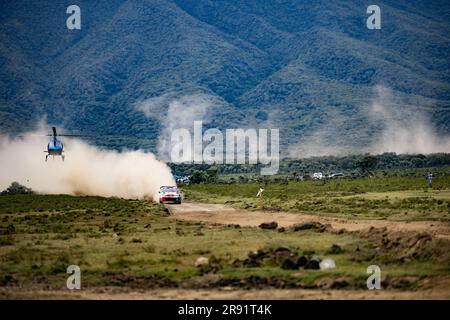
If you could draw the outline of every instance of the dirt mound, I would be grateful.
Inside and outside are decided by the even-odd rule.
[[[299,224],[295,224],[292,228],[293,231],[310,230],[318,231],[319,232],[323,232],[328,229],[331,229],[331,225],[329,224],[325,225],[319,222],[315,221],[309,221],[307,222],[301,223]]]
[[[272,230],[276,229],[278,226],[277,222],[273,221],[274,222],[269,222],[260,224],[259,227],[259,228],[263,229],[267,229]]]
[[[419,260],[434,259],[442,263],[450,264],[450,241],[446,239],[433,237],[429,234],[425,232],[416,233],[399,231],[389,232],[387,228],[377,228],[371,227],[370,229],[357,232],[358,235],[372,242],[378,255],[390,256],[394,257],[386,262],[399,263],[414,260]]]
[[[287,247],[280,247],[276,248],[262,249],[255,251],[250,251],[247,258],[243,260],[236,260],[232,263],[234,267],[259,267],[263,265],[278,266],[286,270],[297,270],[301,268],[308,269],[320,269],[320,259],[316,257],[309,257],[301,255]]]

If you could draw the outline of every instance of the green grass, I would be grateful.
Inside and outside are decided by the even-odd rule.
[[[448,276],[448,266],[432,259],[411,261],[399,264],[388,263],[400,253],[394,251],[384,256],[377,256],[369,240],[348,233],[338,234],[307,231],[279,233],[275,230],[262,230],[258,228],[226,226],[210,226],[197,222],[178,221],[169,216],[163,206],[149,202],[97,197],[75,197],[60,195],[0,196],[0,280],[4,286],[20,285],[24,288],[49,288],[64,289],[67,277],[66,268],[72,264],[79,265],[82,273],[82,284],[84,288],[114,285],[130,287],[149,288],[183,285],[194,287],[201,283],[208,284],[210,280],[194,263],[198,257],[204,256],[217,263],[216,277],[224,281],[247,280],[257,277],[269,279],[274,278],[303,285],[314,284],[324,278],[335,278],[344,277],[351,284],[356,286],[365,285],[367,265],[380,264],[386,274],[392,277],[412,276],[417,277]],[[324,258],[334,258],[338,267],[332,270],[283,270],[278,265],[265,264],[258,268],[236,267],[233,262],[245,259],[249,251],[274,247],[287,246],[297,253]],[[329,250],[334,243],[344,248],[340,254],[330,254]]]
[[[287,183],[274,183],[264,184],[258,183],[226,184],[207,184],[193,185],[183,188],[187,200],[201,202],[224,203],[250,210],[261,210],[299,212],[304,212],[312,214],[353,218],[362,218],[404,220],[448,220],[450,216],[450,176],[439,176],[434,179],[433,189],[428,189],[426,179],[419,177],[384,177],[319,181],[291,181]],[[263,198],[255,198],[260,187],[265,189]]]

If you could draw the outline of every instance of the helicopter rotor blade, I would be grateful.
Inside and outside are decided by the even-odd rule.
[[[51,134],[28,134],[24,135],[16,135],[15,137],[21,138],[30,137],[41,137],[54,136]]]
[[[76,137],[93,137],[93,135],[81,134],[58,134],[58,136]]]
[[[16,137],[20,138],[24,138],[28,136],[41,137],[95,137],[98,135],[92,134],[58,134],[56,128],[57,127],[52,127],[52,129],[53,133],[44,134],[30,133],[26,134],[16,135]]]

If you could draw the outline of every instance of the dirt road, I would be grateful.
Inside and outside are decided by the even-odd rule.
[[[248,211],[221,204],[186,203],[179,205],[167,205],[168,209],[173,217],[177,219],[200,221],[211,223],[226,224],[238,224],[242,226],[258,226],[264,222],[276,221],[280,227],[286,227],[305,222],[315,221],[324,224],[330,224],[334,229],[338,230],[343,229],[347,231],[361,231],[369,229],[370,227],[381,228],[385,227],[390,231],[426,232],[435,237],[450,239],[450,223],[439,221],[402,221],[380,220],[345,219],[319,216],[300,213],[272,212]]]
[[[304,299],[377,299],[399,300],[430,299],[446,300],[450,299],[450,292],[447,288],[439,287],[431,289],[412,291],[386,290],[322,290],[300,289],[275,289],[233,290],[226,288],[214,290],[163,289],[143,291],[124,290],[123,288],[107,288],[75,290],[72,292],[68,290],[62,291],[41,291],[5,290],[0,287],[0,299],[73,299],[118,300],[144,300],[177,299],[185,300],[200,299],[231,299],[244,300],[287,299],[291,300]]]

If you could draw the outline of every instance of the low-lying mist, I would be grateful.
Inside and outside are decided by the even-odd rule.
[[[65,162],[60,157],[50,158],[45,163],[45,151],[48,142],[47,138],[39,136],[34,132],[15,139],[0,136],[0,189],[4,190],[11,182],[16,181],[40,193],[53,194],[92,195],[109,197],[113,196],[134,199],[151,199],[156,200],[159,187],[163,185],[171,185],[175,184],[170,168],[163,162],[157,160],[153,154],[142,151],[124,151],[120,152],[100,149],[78,139],[61,139],[64,144]]]

